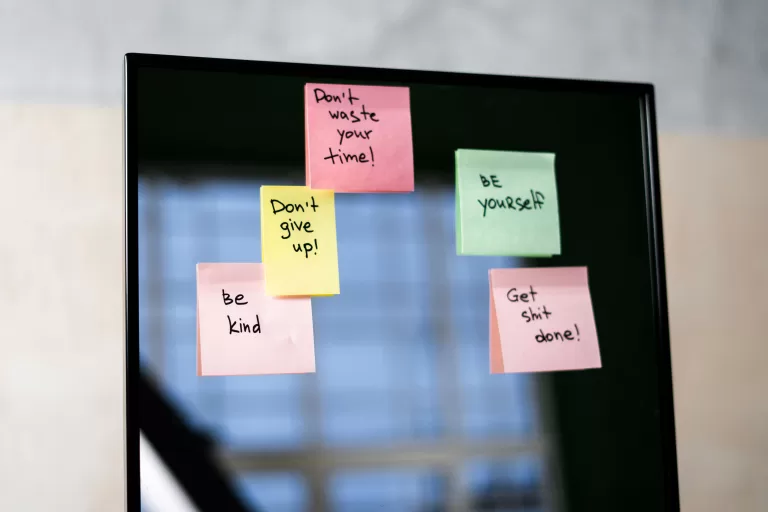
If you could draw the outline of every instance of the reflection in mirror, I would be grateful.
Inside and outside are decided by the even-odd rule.
[[[217,457],[243,499],[256,510],[291,512],[309,510],[384,510],[413,511],[464,510],[552,510],[545,498],[547,448],[539,416],[541,391],[536,376],[523,374],[489,375],[488,356],[488,268],[515,266],[508,257],[470,258],[457,256],[454,239],[454,190],[446,186],[423,187],[409,195],[336,195],[341,295],[313,299],[317,374],[200,378],[196,376],[195,265],[199,262],[258,262],[261,258],[259,230],[259,188],[266,180],[218,178],[215,168],[192,181],[169,177],[160,167],[142,169],[139,193],[140,358],[142,366],[190,426],[212,439]],[[262,177],[270,175],[262,169],[251,174]]]

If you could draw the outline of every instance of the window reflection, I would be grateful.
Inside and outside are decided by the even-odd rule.
[[[195,266],[197,262],[260,261],[259,186],[257,182],[204,180],[190,183],[144,177],[140,183],[139,208],[140,349],[142,365],[155,376],[171,399],[185,412],[190,423],[208,430],[233,468],[243,493],[261,511],[313,510],[313,500],[321,499],[333,510],[444,510],[450,500],[464,500],[465,510],[539,510],[543,476],[537,421],[534,378],[526,375],[490,375],[488,361],[488,268],[513,265],[509,259],[455,256],[453,189],[435,189],[404,195],[336,195],[341,295],[313,300],[317,373],[312,375],[198,378],[195,371]],[[260,454],[279,454],[265,463]],[[496,500],[505,508],[484,508]],[[308,477],[321,484],[308,487]]]

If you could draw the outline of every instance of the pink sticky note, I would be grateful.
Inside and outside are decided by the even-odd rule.
[[[196,372],[197,376],[202,376],[201,362],[200,353],[200,337],[199,316],[199,301],[196,310],[197,323],[196,334]]]
[[[489,271],[490,289],[490,373],[512,373],[586,369],[602,367],[586,267],[563,267],[555,268],[494,269]]]
[[[305,88],[306,144],[306,168],[307,186],[316,189],[331,189],[338,193],[349,192],[412,192],[414,188],[414,168],[409,89],[405,87],[368,86],[308,83]]]
[[[315,372],[314,342],[311,301],[309,297],[291,298],[277,298],[266,295],[263,268],[261,263],[199,263],[197,267],[197,374],[203,376],[308,373]]]

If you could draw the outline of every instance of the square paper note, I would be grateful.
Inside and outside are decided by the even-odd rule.
[[[275,298],[266,296],[262,263],[199,263],[197,267],[197,347],[198,375],[205,376],[310,373],[315,371],[314,345],[311,303],[310,298]]]
[[[330,295],[339,294],[339,276],[335,216],[334,192],[330,190],[314,190],[301,186],[262,186],[260,195],[261,207],[261,225],[262,259],[265,269],[266,291],[269,296],[297,296]]]
[[[306,159],[307,185],[313,189],[332,189],[337,192],[410,192],[414,190],[414,168],[409,91],[407,87],[366,86],[310,83],[305,86],[306,144]]]
[[[493,269],[489,271],[490,284],[490,359],[491,373],[511,373],[585,369],[602,367],[596,329],[588,283],[586,267],[564,267],[558,268]]]
[[[553,154],[460,149],[455,152],[456,164],[456,227],[457,253],[469,255],[549,256],[560,254],[560,234]]]

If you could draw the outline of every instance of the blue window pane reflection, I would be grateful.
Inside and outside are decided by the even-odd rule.
[[[244,499],[266,512],[303,512],[312,509],[308,505],[308,499],[305,482],[301,475],[289,473],[249,473],[239,478],[238,487]]]
[[[438,475],[427,471],[411,470],[387,470],[377,471],[342,472],[333,477],[331,484],[331,494],[332,510],[339,512],[382,511],[415,511],[436,509],[444,499],[445,492],[443,479]]]
[[[540,459],[533,457],[521,457],[511,460],[486,460],[472,461],[465,466],[465,478],[468,483],[472,498],[473,509],[524,512],[539,512],[545,509],[541,496],[540,489],[542,478],[542,469]]]

